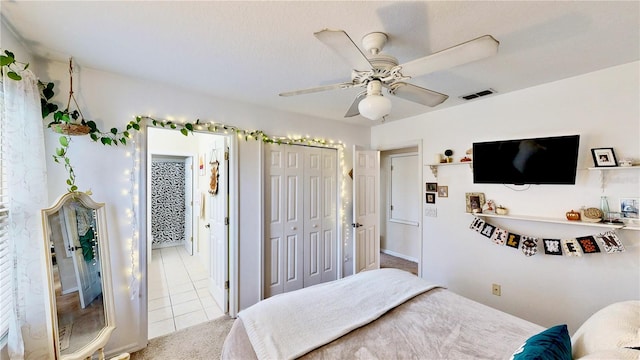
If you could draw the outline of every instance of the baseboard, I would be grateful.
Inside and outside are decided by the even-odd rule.
[[[385,249],[381,249],[380,251],[385,254],[397,257],[410,261],[418,263],[419,262],[418,259],[413,258],[409,256],[403,254],[397,253],[393,251]]]
[[[118,356],[124,353],[128,353],[131,354],[135,352],[139,351],[147,347],[147,343],[143,346],[136,342],[137,343],[133,343],[123,346],[122,346],[116,349],[110,349],[109,351],[105,351],[105,358],[108,359]]]

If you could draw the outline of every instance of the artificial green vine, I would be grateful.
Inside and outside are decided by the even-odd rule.
[[[77,124],[87,126],[88,134],[92,140],[106,146],[127,145],[128,139],[132,138],[132,131],[141,131],[141,123],[143,119],[148,119],[153,126],[166,128],[177,129],[185,136],[196,131],[204,131],[216,133],[235,133],[240,137],[244,137],[245,141],[252,139],[279,145],[287,144],[288,145],[301,144],[327,146],[343,146],[341,142],[337,144],[320,138],[302,137],[296,138],[270,136],[260,130],[246,130],[233,126],[213,122],[203,123],[198,119],[194,122],[177,123],[172,121],[155,119],[147,116],[137,116],[126,124],[125,131],[114,127],[107,132],[101,131],[93,120],[86,120],[80,111],[76,100],[73,94],[72,63],[70,58],[69,66],[70,78],[70,93],[66,108],[60,111],[58,105],[50,101],[55,95],[53,82],[44,83],[38,80],[41,98],[41,108],[43,120],[53,114],[53,121],[47,125],[55,131],[63,134],[59,138],[60,147],[56,148],[53,158],[56,163],[63,164],[68,174],[66,181],[69,192],[75,192],[79,189],[75,183],[76,179],[73,167],[68,156],[69,147],[71,142],[71,137],[61,131],[58,125],[65,124]],[[7,71],[7,76],[13,80],[20,81],[23,77],[17,72],[27,70],[30,64],[16,61],[13,53],[4,49],[4,55],[0,54],[0,75]],[[71,100],[73,100],[76,110],[70,111]]]
[[[274,144],[283,145],[305,144],[309,145],[332,146],[342,146],[341,142],[336,143],[320,138],[302,137],[296,138],[271,136],[260,130],[246,130],[235,126],[212,122],[203,122],[199,119],[193,122],[176,123],[172,121],[165,121],[146,116],[137,116],[135,121],[130,122],[130,124],[135,122],[140,123],[142,119],[146,119],[150,120],[153,126],[168,127],[172,129],[179,129],[182,134],[186,136],[191,132],[198,131],[203,131],[215,133],[234,133],[243,138],[247,141],[252,139]]]

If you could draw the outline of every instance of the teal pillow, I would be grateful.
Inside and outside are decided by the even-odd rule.
[[[566,325],[557,325],[531,337],[514,353],[511,359],[516,360],[565,360],[563,359],[572,360],[571,340]]]

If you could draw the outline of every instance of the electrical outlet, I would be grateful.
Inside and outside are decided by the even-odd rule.
[[[501,285],[497,284],[492,284],[492,294],[497,296],[501,296]]]
[[[437,208],[433,207],[426,207],[424,210],[424,216],[431,217],[437,217]]]

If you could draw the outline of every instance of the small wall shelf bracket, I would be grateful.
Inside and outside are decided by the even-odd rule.
[[[467,163],[472,171],[473,167],[471,160],[466,162],[447,163],[433,164],[425,164],[425,166],[429,166],[435,178],[437,179],[438,175],[438,168],[442,166],[463,165]]]

